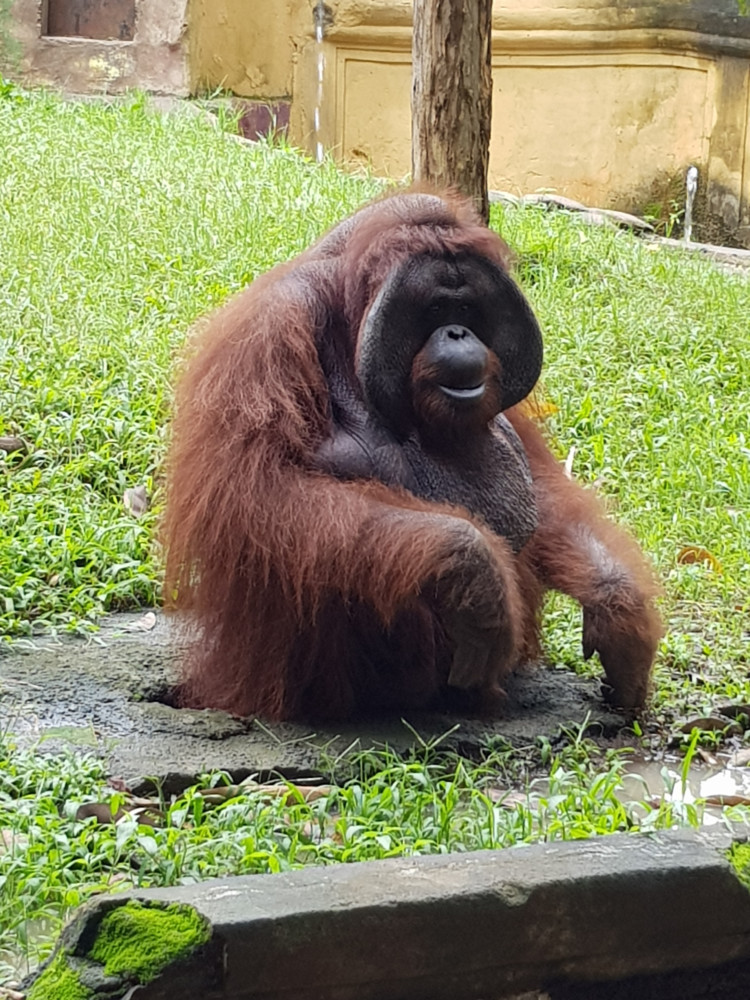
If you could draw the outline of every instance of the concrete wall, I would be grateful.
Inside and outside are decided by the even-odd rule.
[[[666,198],[690,163],[699,165],[704,208],[709,206],[721,235],[750,239],[750,156],[746,156],[750,67],[750,18],[739,18],[737,0],[683,0],[679,2],[609,2],[605,0],[508,0],[494,3],[493,47],[494,92],[490,178],[491,186],[519,193],[548,189],[596,205],[639,211],[650,202]],[[410,171],[410,42],[411,0],[327,0],[328,22],[322,47],[325,65],[317,138],[344,162],[368,163],[376,172],[401,177]],[[315,143],[314,110],[318,101],[317,69],[320,51],[314,39],[312,0],[256,0],[250,15],[245,0],[192,0],[191,76],[194,86],[226,86],[249,99],[291,98],[291,139],[312,151]]]
[[[129,89],[137,88],[160,94],[188,95],[190,87],[187,58],[187,10],[189,0],[136,0],[135,30],[131,41],[77,37],[52,37],[44,34],[47,28],[47,0],[15,0],[12,7],[10,28],[16,44],[11,47],[9,64],[0,68],[12,78],[30,86],[50,86],[77,93],[123,93]]]
[[[520,193],[549,189],[591,204],[634,210],[669,196],[691,162],[698,165],[704,218],[710,213],[719,232],[705,234],[750,243],[750,133],[748,126],[750,83],[750,18],[739,17],[737,0],[553,0],[495,0],[493,29],[493,132],[490,169],[490,186]],[[327,0],[323,45],[315,41],[312,0],[138,0],[133,42],[40,37],[43,0],[15,0],[13,29],[24,53],[14,77],[29,83],[59,84],[70,90],[119,92],[132,86],[176,94],[224,88],[290,113],[291,140],[313,151],[318,140],[344,163],[367,163],[377,172],[401,178],[410,170],[410,61],[412,0]],[[317,79],[321,56],[324,61],[322,88]]]

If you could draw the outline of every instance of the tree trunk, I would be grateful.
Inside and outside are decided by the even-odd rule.
[[[489,214],[487,179],[491,122],[491,28],[492,0],[414,0],[412,102],[412,171],[414,179],[438,188],[452,187],[471,197],[485,221]]]

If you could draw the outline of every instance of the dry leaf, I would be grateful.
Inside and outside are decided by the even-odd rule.
[[[131,515],[137,518],[141,517],[147,511],[149,502],[145,485],[138,485],[138,486],[126,489],[123,496],[123,502],[126,509]]]
[[[717,573],[722,573],[722,566],[715,556],[706,549],[700,546],[694,545],[689,545],[681,548],[677,556],[677,562],[684,565],[701,564],[706,565]]]
[[[122,815],[122,809],[113,815],[110,806],[105,803],[85,803],[77,809],[75,816],[75,821],[82,821],[94,817],[100,825],[104,825],[116,822],[117,818]]]
[[[750,719],[750,704],[738,704],[736,705],[732,705],[722,706],[718,708],[718,712],[722,715],[732,719],[737,719],[743,715]]]
[[[98,824],[103,825],[114,824],[126,817],[134,818],[140,824],[152,827],[162,826],[164,819],[163,813],[158,807],[153,800],[132,797],[113,815],[108,803],[86,803],[80,806],[76,812],[75,819],[80,821],[94,816]]]
[[[283,798],[288,805],[292,805],[298,802],[300,797],[308,803],[327,796],[331,793],[333,785],[315,785],[261,784],[249,778],[236,785],[218,786],[214,788],[200,790],[199,794],[210,804],[220,804],[228,799],[250,792],[258,792],[269,801],[274,799]]]
[[[728,806],[746,806],[750,805],[750,797],[744,795],[728,794],[724,795],[718,794],[706,796],[704,800],[706,805],[723,807]]]
[[[292,805],[299,801],[300,796],[307,803],[326,797],[331,793],[333,786],[329,785],[317,785],[259,784],[249,779],[247,779],[241,783],[241,792],[258,791],[270,799],[279,798],[284,798],[287,804]]]
[[[155,627],[157,619],[154,612],[149,611],[136,620],[130,623],[125,627],[125,631],[136,632],[150,631]]]
[[[739,767],[746,767],[750,762],[750,748],[743,748],[735,753],[731,758],[729,762],[730,766]]]
[[[697,729],[704,731],[725,733],[730,734],[741,734],[743,730],[740,726],[726,719],[727,718],[706,716],[693,719],[686,722],[680,727],[680,732],[687,734],[691,733]]]
[[[0,987],[0,1000],[25,1000],[25,994],[17,991],[9,987]]]
[[[4,436],[0,438],[0,450],[10,453],[24,451],[28,451],[28,446],[22,438],[15,436]]]

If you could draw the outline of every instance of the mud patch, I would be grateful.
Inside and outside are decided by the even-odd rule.
[[[38,642],[25,648],[13,647],[0,653],[0,726],[26,745],[37,744],[42,752],[57,752],[72,745],[103,756],[111,775],[121,778],[137,793],[158,782],[169,793],[181,790],[206,770],[226,770],[236,782],[250,775],[280,774],[295,780],[321,772],[321,754],[331,755],[388,744],[401,752],[423,740],[439,737],[456,727],[445,742],[468,756],[477,756],[485,741],[499,736],[518,746],[527,746],[541,735],[553,736],[563,724],[579,726],[587,720],[593,735],[612,738],[624,724],[622,716],[605,708],[599,682],[539,666],[529,667],[511,680],[507,710],[501,719],[468,719],[445,714],[412,713],[407,720],[385,719],[356,724],[317,726],[286,724],[270,725],[219,711],[176,708],[170,693],[178,681],[178,666],[187,638],[173,619],[158,614],[142,629],[143,615],[113,615],[105,620],[95,640],[65,639]]]

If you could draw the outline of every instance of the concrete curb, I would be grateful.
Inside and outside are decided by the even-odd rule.
[[[494,1000],[530,990],[548,990],[552,997],[647,997],[750,996],[750,895],[723,856],[732,836],[723,830],[641,836],[617,835],[582,841],[455,855],[399,859],[209,881],[202,884],[105,897],[81,911],[77,919],[89,925],[101,919],[101,911],[128,900],[190,904],[209,920],[214,934],[208,952],[194,962],[194,984],[201,992],[185,991],[192,975],[184,967],[164,972],[157,981],[136,990],[143,1000],[198,996],[230,1000]],[[670,989],[670,975],[679,986]]]

